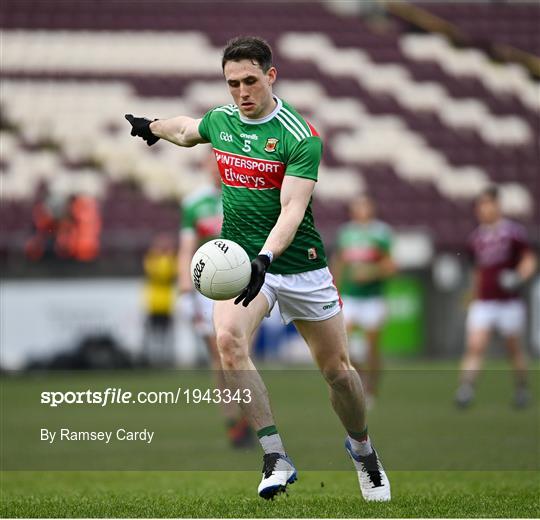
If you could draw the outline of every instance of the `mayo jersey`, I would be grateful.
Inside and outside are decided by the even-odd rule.
[[[221,195],[218,189],[212,186],[206,186],[185,197],[183,201],[182,208],[181,231],[195,234],[200,245],[207,241],[220,236],[222,221],[222,210]]]
[[[337,247],[340,252],[344,267],[342,278],[339,289],[345,295],[360,297],[374,297],[383,295],[384,280],[380,279],[367,282],[361,282],[355,281],[355,271],[369,269],[369,266],[377,263],[384,257],[390,254],[392,243],[392,232],[389,226],[380,221],[374,220],[366,224],[350,222],[341,227],[338,232]]]
[[[313,127],[308,123],[286,102],[276,98],[275,110],[265,117],[257,120],[246,118],[240,114],[238,107],[232,104],[215,108],[206,113],[199,126],[200,135],[212,144],[222,180],[223,218],[222,237],[236,242],[244,248],[251,259],[256,257],[277,220],[281,210],[280,191],[284,176],[288,175],[316,180],[322,152],[321,139]],[[295,274],[325,267],[327,263],[324,248],[319,234],[315,226],[310,201],[293,241],[284,253],[271,264],[269,272],[276,274]]]

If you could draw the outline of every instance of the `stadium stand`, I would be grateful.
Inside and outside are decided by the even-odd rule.
[[[3,256],[20,256],[31,222],[31,209],[43,184],[58,196],[85,192],[100,200],[103,219],[103,255],[125,252],[141,255],[154,231],[177,229],[178,201],[198,184],[198,163],[206,151],[202,147],[181,151],[160,142],[150,150],[130,137],[122,115],[128,112],[163,118],[183,113],[196,116],[215,105],[229,102],[220,71],[220,49],[228,38],[254,28],[273,45],[280,78],[276,92],[298,107],[320,131],[325,141],[325,154],[315,206],[321,229],[331,242],[334,229],[346,216],[344,201],[366,188],[378,199],[381,217],[399,229],[420,227],[430,232],[438,248],[461,248],[473,222],[467,202],[492,181],[501,184],[504,208],[511,214],[524,220],[531,229],[540,220],[532,202],[540,199],[538,141],[540,106],[539,86],[520,65],[495,63],[480,49],[457,49],[442,35],[409,32],[403,23],[390,23],[385,32],[376,31],[359,16],[340,16],[318,2],[280,4],[280,8],[246,3],[241,11],[230,11],[225,3],[159,3],[143,0],[126,7],[124,2],[4,0],[1,14],[2,40],[1,142],[2,198],[0,213],[3,229],[0,249]],[[540,6],[492,8],[462,4],[433,6],[433,11],[483,38],[495,37],[534,53],[540,49],[530,44],[533,19],[540,14]],[[507,23],[508,13],[516,14],[523,37]],[[471,15],[481,18],[481,25],[467,23]]]
[[[510,45],[540,57],[540,38],[538,38],[538,28],[540,24],[540,12],[537,2],[518,2],[438,2],[430,3],[428,11],[454,24],[469,37],[472,42],[479,44],[493,43]]]

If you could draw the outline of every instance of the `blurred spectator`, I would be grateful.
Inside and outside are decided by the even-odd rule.
[[[143,351],[147,361],[151,364],[163,366],[170,366],[174,361],[174,333],[173,313],[176,294],[176,277],[177,273],[176,264],[176,248],[173,238],[167,234],[160,234],[155,239],[144,258],[144,269],[146,277],[145,298],[147,318],[143,343]]]
[[[97,202],[93,197],[82,195],[73,195],[67,203],[64,198],[47,193],[34,204],[32,217],[35,233],[26,243],[25,251],[28,258],[35,261],[52,258],[72,259],[77,261],[84,262],[95,260],[99,254],[100,247],[101,219]]]
[[[351,361],[363,377],[368,407],[372,406],[377,393],[377,385],[381,367],[379,348],[379,336],[387,314],[383,293],[385,279],[395,273],[396,267],[391,255],[392,231],[388,225],[376,219],[374,200],[367,194],[363,194],[350,203],[351,221],[342,226],[338,232],[337,247],[333,265],[333,272],[339,289],[344,298],[343,309],[349,336],[358,328],[362,329],[367,344],[366,371],[362,374],[360,362],[351,352]]]
[[[84,195],[76,195],[71,197],[67,210],[67,214],[60,221],[57,234],[56,249],[57,255],[62,258],[67,258],[82,262],[87,262],[96,259],[99,253],[100,243],[101,223],[101,219],[97,203],[94,198]]]
[[[469,239],[470,254],[474,264],[474,295],[468,311],[466,351],[462,362],[460,384],[455,397],[456,406],[465,407],[470,405],[474,397],[474,388],[493,329],[498,330],[504,338],[515,374],[515,385],[514,405],[518,408],[524,407],[531,401],[526,378],[527,365],[525,354],[522,347],[521,338],[525,324],[525,306],[519,294],[519,290],[535,273],[537,261],[535,255],[530,247],[525,229],[520,225],[507,219],[503,218],[497,188],[491,186],[478,197],[475,208],[479,225]]]
[[[25,254],[30,260],[37,261],[43,259],[54,258],[56,254],[55,249],[58,228],[65,211],[65,200],[60,197],[51,195],[45,186],[45,191],[36,201],[32,210],[32,220],[34,231],[33,235],[28,239],[25,245]]]
[[[73,233],[71,247],[71,256],[79,261],[90,261],[98,257],[100,247],[101,220],[98,206],[96,200],[89,196],[80,195],[73,199],[70,207],[71,217],[73,224]]]

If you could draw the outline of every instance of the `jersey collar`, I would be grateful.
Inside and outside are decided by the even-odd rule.
[[[273,98],[276,102],[276,106],[272,112],[266,116],[262,118],[257,119],[253,119],[247,118],[242,115],[239,110],[239,117],[242,122],[247,124],[256,125],[265,123],[273,119],[277,113],[281,110],[282,106],[282,102],[277,96],[273,96]]]

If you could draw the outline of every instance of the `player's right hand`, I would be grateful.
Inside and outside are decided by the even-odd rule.
[[[132,126],[131,135],[140,137],[146,142],[148,146],[151,146],[157,142],[160,138],[156,136],[152,133],[150,129],[150,125],[153,121],[147,118],[141,117],[135,117],[131,114],[125,114],[125,117]]]

